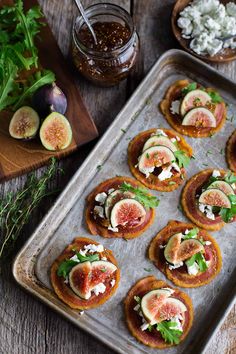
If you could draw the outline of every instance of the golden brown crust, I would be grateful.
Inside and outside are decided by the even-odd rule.
[[[133,138],[128,147],[128,162],[130,170],[134,177],[147,187],[151,189],[161,191],[170,192],[177,189],[183,183],[186,176],[185,168],[181,168],[181,173],[176,172],[176,174],[172,177],[167,180],[160,181],[156,175],[152,174],[147,178],[144,174],[140,172],[138,168],[134,168],[138,161],[138,157],[140,156],[142,152],[143,146],[147,140],[152,134],[156,132],[156,128],[142,132]],[[180,140],[178,142],[179,148],[184,151],[190,158],[193,154],[192,148],[187,143],[183,137],[172,130],[163,128],[159,128],[167,134],[170,139],[178,136]]]
[[[110,283],[111,279],[109,277],[104,284],[106,285],[106,290],[102,295],[101,293],[97,296],[93,294],[90,299],[86,300],[79,298],[64,281],[64,278],[57,275],[57,270],[62,261],[71,257],[74,255],[74,252],[72,251],[74,248],[78,250],[89,244],[93,244],[97,245],[100,244],[91,239],[83,237],[79,237],[74,239],[74,240],[71,244],[67,246],[60,256],[56,259],[52,265],[51,270],[51,282],[55,292],[60,299],[69,306],[74,309],[82,310],[94,308],[99,306],[106,302],[115,292],[118,287],[120,279],[120,271],[116,260],[111,250],[105,249],[104,252],[100,253],[101,257],[106,257],[108,261],[112,263],[117,266],[117,271],[111,276],[116,280],[113,288]]]
[[[212,175],[213,169],[207,169],[202,171],[201,171],[190,178],[187,182],[183,189],[181,199],[182,207],[184,212],[189,219],[195,224],[201,228],[213,231],[217,231],[221,229],[225,224],[221,217],[219,216],[216,217],[214,221],[206,217],[199,209],[196,202],[196,194],[200,191],[202,186],[206,183],[211,175]],[[223,176],[226,172],[223,170],[219,170]]]
[[[236,130],[234,130],[234,131],[230,137],[227,143],[226,148],[226,159],[228,164],[231,171],[236,172]]]
[[[217,124],[216,128],[199,128],[190,126],[186,126],[182,125],[182,119],[179,115],[175,115],[171,113],[170,109],[172,101],[176,100],[180,98],[181,90],[185,87],[190,83],[188,80],[178,80],[169,87],[164,98],[160,104],[160,109],[163,114],[168,122],[175,130],[184,135],[197,138],[202,138],[212,136],[222,128],[226,120],[227,113],[227,109],[225,103],[223,102],[217,104],[217,110],[220,114],[216,116]],[[210,92],[211,91],[216,91],[211,88],[207,88],[206,91]]]
[[[168,266],[164,257],[164,250],[160,248],[160,245],[166,244],[169,238],[173,235],[180,232],[184,232],[186,229],[190,230],[196,226],[192,224],[171,220],[154,238],[151,242],[149,248],[148,253],[150,259],[158,269],[166,275],[168,279],[172,281],[176,285],[181,287],[192,288],[200,287],[209,283],[217,276],[221,269],[222,265],[222,259],[220,249],[215,239],[204,230],[199,230],[198,238],[201,238],[205,241],[210,241],[211,245],[205,246],[205,257],[209,259],[206,260],[211,260],[208,270],[195,276],[188,274],[186,266],[170,270]]]
[[[119,230],[119,232],[113,232],[95,220],[92,213],[95,205],[94,200],[95,202],[95,196],[99,193],[104,192],[108,192],[109,189],[114,188],[116,189],[120,185],[125,181],[125,182],[129,183],[133,186],[138,187],[144,187],[140,183],[132,178],[126,177],[115,177],[105,181],[100,184],[91,192],[87,198],[86,216],[86,222],[89,230],[92,235],[99,235],[106,238],[121,238],[130,239],[138,237],[140,235],[153,223],[155,215],[155,210],[151,209],[147,210],[146,217],[142,224],[132,228],[127,229]]]
[[[189,296],[183,292],[178,289],[172,287],[164,281],[158,280],[153,276],[148,276],[136,282],[136,283],[129,291],[126,297],[124,302],[125,310],[125,316],[128,327],[131,333],[137,340],[146,345],[153,348],[162,349],[174,346],[166,343],[158,331],[153,332],[146,331],[142,331],[140,328],[142,321],[140,317],[137,312],[133,310],[137,303],[134,299],[134,296],[138,296],[143,297],[147,293],[152,290],[160,288],[167,287],[175,290],[174,297],[178,299],[184,303],[188,310],[185,312],[183,324],[183,333],[180,339],[181,342],[185,339],[192,325],[193,319],[193,307],[192,302]]]

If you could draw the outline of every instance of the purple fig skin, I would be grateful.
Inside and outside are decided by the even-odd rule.
[[[66,111],[67,107],[67,99],[65,95],[61,89],[55,83],[51,84],[48,84],[41,87],[37,90],[33,96],[33,106],[35,109],[39,114],[41,118],[45,118],[47,116],[52,112],[57,112],[63,114],[63,116]]]

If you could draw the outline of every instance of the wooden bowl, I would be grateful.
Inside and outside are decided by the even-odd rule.
[[[233,49],[227,48],[217,54],[213,56],[205,55],[199,55],[192,50],[191,50],[189,46],[191,40],[183,38],[181,35],[181,30],[178,26],[177,23],[178,17],[179,19],[179,14],[185,7],[189,5],[192,0],[177,0],[174,7],[172,12],[171,23],[173,32],[176,38],[182,47],[187,51],[193,55],[205,61],[216,63],[222,63],[231,61],[236,59],[236,49]],[[231,0],[224,0],[220,2],[224,4],[224,5],[231,1],[231,2],[235,2]]]

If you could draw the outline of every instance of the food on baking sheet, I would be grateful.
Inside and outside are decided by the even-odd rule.
[[[154,208],[158,206],[159,200],[155,197],[150,195],[147,191],[141,184],[132,178],[119,176],[109,179],[97,186],[87,198],[86,221],[89,230],[91,234],[98,235],[109,238],[119,237],[120,238],[135,238],[141,234],[153,223],[155,214]]]
[[[177,131],[182,134],[197,138],[206,137],[210,137],[222,128],[226,120],[226,116],[227,112],[226,105],[223,99],[217,91],[211,88],[205,88],[195,82],[191,82],[188,80],[178,80],[169,87],[164,98],[160,104],[160,108],[169,124]]]
[[[138,281],[129,291],[125,300],[125,316],[128,327],[133,336],[139,341],[148,346],[161,349],[173,346],[179,344],[187,335],[192,325],[193,319],[193,308],[191,300],[188,295],[178,289],[173,288],[163,281],[157,279],[153,276],[149,276]]]
[[[163,128],[159,129],[151,129],[140,133],[129,143],[128,152],[128,161],[130,169],[135,178],[151,189],[169,192],[175,190],[183,183],[186,176],[185,168],[188,166],[192,154],[192,148],[187,143],[184,138],[172,130]]]
[[[198,287],[207,284],[213,280],[220,271],[222,266],[222,259],[219,247],[215,240],[204,230],[200,230],[192,224],[176,221],[170,221],[156,236],[151,242],[149,248],[149,259],[154,262],[155,266],[162,272],[175,284],[181,287]]]
[[[235,130],[230,137],[227,143],[226,148],[226,156],[227,162],[231,171],[236,172],[236,130]]]
[[[226,38],[236,34],[236,5],[233,1],[225,5],[220,0],[194,0],[180,12],[180,15],[177,21],[178,27],[182,29],[182,37],[190,40],[189,46],[196,54],[206,56],[206,55],[213,56],[222,53],[227,48],[236,49],[236,43],[233,38],[231,38],[224,40]]]
[[[110,250],[106,249],[100,244],[88,238],[79,237],[72,242],[54,262],[51,268],[51,283],[56,293],[60,299],[72,308],[82,310],[98,307],[109,299],[115,292],[118,286],[120,278],[120,271],[115,258]]]
[[[229,171],[208,169],[202,171],[191,177],[185,186],[182,193],[182,200],[181,200],[183,209],[187,217],[193,222],[200,227],[209,230],[219,230],[227,223],[235,221],[236,217],[236,197],[235,193],[236,189],[236,175]]]

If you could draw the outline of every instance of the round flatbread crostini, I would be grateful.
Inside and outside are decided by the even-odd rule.
[[[74,309],[83,310],[94,308],[99,306],[106,302],[115,292],[119,284],[120,278],[120,271],[116,260],[111,250],[105,249],[102,245],[91,239],[83,237],[78,237],[69,245],[65,249],[59,257],[54,262],[51,268],[51,282],[55,292],[60,299],[69,306]]]
[[[226,149],[226,159],[228,164],[231,171],[236,172],[236,129],[232,134],[227,142]]]
[[[171,126],[173,128],[181,134],[196,138],[200,138],[209,137],[213,135],[221,129],[226,121],[227,111],[226,105],[222,98],[216,90],[212,88],[204,88],[200,85],[194,82],[190,82],[189,80],[178,80],[169,87],[164,98],[160,104],[160,109],[167,121]]]
[[[125,310],[125,316],[128,327],[132,335],[140,342],[150,347],[161,349],[167,348],[178,344],[184,340],[188,333],[192,325],[193,319],[193,309],[192,302],[189,296],[178,289],[172,287],[164,281],[158,280],[153,276],[149,276],[140,280],[131,288],[126,297],[124,302]],[[165,329],[171,332],[171,336],[165,336]]]
[[[196,174],[189,179],[183,189],[181,199],[182,208],[187,217],[195,224],[201,228],[208,230],[215,231],[220,230],[227,223],[236,221],[235,193],[236,191],[236,177],[233,173],[222,170],[206,169]]]
[[[185,168],[189,162],[192,155],[193,155],[192,148],[187,143],[184,138],[172,130],[163,128],[159,129],[152,129],[142,132],[133,138],[128,147],[128,162],[132,175],[148,188],[159,191],[170,192],[177,189],[183,183],[186,176]],[[179,155],[181,160],[177,159]]]
[[[108,238],[120,238],[131,239],[139,236],[153,223],[155,214],[155,208],[159,202],[157,198],[149,194],[140,183],[132,178],[119,176],[109,179],[100,184],[91,192],[87,198],[86,217],[86,223],[91,234],[98,235]]]
[[[207,233],[207,231],[198,229],[192,224],[171,220],[154,238],[151,242],[148,250],[149,258],[160,271],[165,274],[168,279],[172,281],[176,285],[181,287],[192,288],[199,287],[209,283],[215,278],[220,271],[222,266],[222,259],[220,250],[218,245],[212,236]]]

